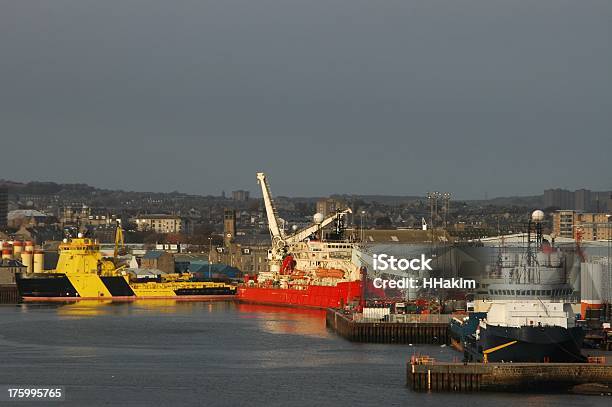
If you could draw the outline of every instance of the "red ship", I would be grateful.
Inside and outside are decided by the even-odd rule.
[[[343,238],[344,224],[344,217],[350,210],[339,211],[326,218],[321,214],[315,214],[313,225],[298,231],[294,229],[291,234],[286,234],[280,227],[265,174],[259,172],[256,177],[261,185],[272,242],[272,246],[268,256],[269,270],[258,274],[256,281],[246,281],[244,285],[238,288],[237,296],[240,301],[253,303],[320,308],[336,308],[361,301],[363,297],[361,280],[362,274],[361,269],[353,261],[355,247],[353,242]],[[329,225],[333,225],[333,230],[324,237],[324,228]]]
[[[321,308],[340,308],[349,303],[359,301],[361,297],[361,285],[360,281],[355,281],[351,282],[340,282],[333,286],[312,285],[290,288],[271,288],[252,286],[238,287],[237,298],[242,301],[263,304],[294,306]]]

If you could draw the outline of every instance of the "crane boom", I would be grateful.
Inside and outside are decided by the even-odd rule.
[[[125,244],[123,230],[120,224],[118,221],[115,236],[114,254],[113,257],[116,261],[120,254],[124,254],[125,248]]]
[[[337,219],[337,218],[345,215],[348,213],[352,213],[351,209],[347,208],[346,210],[339,212],[329,216],[325,219],[319,224],[315,224],[295,233],[295,234],[286,237],[285,242],[289,244],[297,243],[304,240],[313,233],[320,229],[321,229]]]
[[[271,235],[272,243],[271,260],[277,262],[281,261],[288,250],[288,246],[304,240],[313,233],[331,223],[339,217],[352,212],[349,208],[341,212],[336,213],[323,220],[320,224],[316,224],[308,227],[291,235],[286,236],[283,230],[279,228],[279,221],[265,173],[259,172],[257,175],[257,179],[261,187],[263,197],[267,216],[269,230]]]
[[[278,226],[277,213],[271,194],[269,186],[266,179],[266,175],[262,172],[258,172],[257,175],[257,180],[261,187],[266,211],[269,229],[272,236],[273,241],[278,240],[284,238],[283,233]]]

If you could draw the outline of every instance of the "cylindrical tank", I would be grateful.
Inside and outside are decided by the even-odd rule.
[[[33,263],[32,265],[33,257],[33,253],[30,251],[25,250],[27,251],[22,252],[21,255],[21,261],[24,266],[26,266],[26,273],[32,273],[33,269]]]
[[[25,244],[25,251],[32,252],[34,251],[34,245],[33,241],[26,241]]]
[[[11,259],[12,257],[12,248],[9,246],[4,246],[2,249],[2,259]]]
[[[15,259],[19,259],[21,258],[21,254],[23,251],[23,242],[17,240],[13,242],[13,251],[14,257]]]
[[[34,273],[42,273],[44,270],[44,251],[39,249],[35,249],[37,250],[34,250],[33,261],[33,267]]]
[[[582,318],[586,319],[586,311],[589,309],[598,309],[602,307],[602,293],[601,291],[604,284],[604,265],[596,263],[585,263],[587,262],[581,264],[581,310]]]

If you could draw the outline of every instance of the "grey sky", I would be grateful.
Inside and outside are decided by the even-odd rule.
[[[88,183],[100,187],[213,194],[240,188],[256,190],[255,171],[268,172],[274,193],[303,196],[336,193],[421,194],[429,190],[451,191],[460,198],[539,193],[548,186],[612,189],[612,0],[177,0],[0,0],[0,132],[4,149],[0,163],[0,178]]]

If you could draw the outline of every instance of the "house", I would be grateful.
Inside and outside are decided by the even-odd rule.
[[[157,269],[169,274],[174,273],[175,271],[174,257],[173,254],[162,251],[149,251],[142,257],[140,266],[141,268],[150,269]]]

